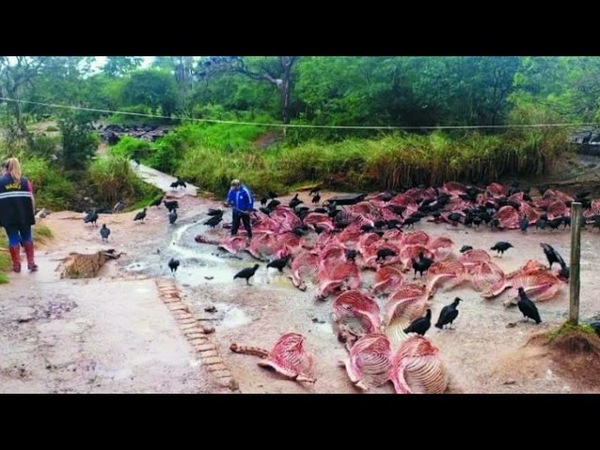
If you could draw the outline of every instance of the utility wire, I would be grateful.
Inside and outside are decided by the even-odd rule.
[[[359,126],[325,125],[295,124],[270,123],[248,122],[212,119],[190,118],[176,118],[167,116],[112,110],[89,108],[78,106],[66,105],[38,102],[0,97],[0,101],[30,104],[55,108],[59,108],[102,113],[109,114],[117,114],[174,120],[185,120],[198,122],[227,124],[238,125],[246,125],[287,128],[337,129],[404,130],[449,129],[497,129],[520,128],[540,128],[563,127],[571,127],[594,126],[598,124],[594,123],[558,123],[536,124],[488,125],[422,126]]]

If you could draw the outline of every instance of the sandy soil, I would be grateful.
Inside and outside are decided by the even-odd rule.
[[[44,255],[44,264],[57,266],[61,258],[72,251],[91,253],[102,248],[114,248],[124,254],[118,259],[107,263],[96,283],[135,278],[139,280],[170,276],[167,263],[172,256],[180,258],[181,266],[175,277],[185,301],[200,322],[214,326],[220,354],[238,382],[241,393],[358,393],[338,363],[347,358],[347,351],[337,340],[331,327],[331,297],[321,302],[315,301],[313,287],[303,293],[294,287],[288,277],[289,268],[282,275],[262,264],[248,287],[243,280],[233,280],[233,275],[242,268],[256,263],[249,254],[236,258],[211,245],[195,243],[193,239],[196,235],[224,235],[225,229],[211,230],[202,224],[210,207],[221,207],[220,201],[201,196],[197,197],[166,189],[167,193],[180,198],[179,218],[175,225],[169,226],[164,206],[150,208],[145,223],[133,222],[134,213],[101,215],[98,224],[106,223],[112,231],[108,244],[101,243],[97,229],[83,223],[81,214],[70,212],[51,213],[42,221],[56,233],[56,238],[38,251]],[[579,358],[580,364],[565,365],[560,362],[565,356],[554,351],[534,336],[564,324],[568,311],[568,286],[564,285],[556,297],[538,305],[543,322],[539,325],[521,322],[522,316],[515,307],[504,308],[505,294],[488,301],[469,287],[460,287],[449,291],[439,290],[432,299],[433,317],[457,295],[463,299],[454,330],[440,330],[433,328],[426,334],[439,349],[451,380],[448,393],[600,393],[599,376],[588,371],[590,356]],[[532,258],[547,263],[539,242],[551,243],[568,262],[570,255],[570,230],[531,232],[475,230],[421,222],[416,228],[435,236],[442,235],[453,239],[455,254],[463,244],[486,250],[500,240],[508,240],[515,246],[502,257],[493,259],[507,273]],[[229,349],[231,342],[270,349],[281,334],[289,331],[301,332],[306,338],[306,346],[316,357],[316,384],[308,387],[261,368],[254,356],[232,353]],[[581,298],[580,315],[582,322],[600,314],[600,300],[594,293],[600,286],[597,275],[600,264],[598,231],[584,230],[581,239]],[[103,336],[81,332],[79,340],[103,342]],[[190,392],[191,388],[166,384],[163,391]],[[31,277],[33,289],[50,280],[36,276]],[[171,179],[152,173],[154,181],[163,186]],[[393,393],[390,383],[369,393]],[[172,341],[173,351],[187,347],[184,341]],[[196,374],[196,383],[211,389],[201,374]],[[147,338],[150,346],[160,337],[149,331]],[[45,384],[45,371],[37,372],[37,383]],[[156,373],[155,383],[165,382],[170,374],[164,373],[164,380]],[[77,291],[77,299],[86,298],[86,288]],[[64,372],[61,383],[69,385],[68,372]],[[132,385],[126,389],[143,392],[143,387]],[[109,351],[98,343],[96,352]],[[308,202],[308,193],[302,192],[299,197]],[[108,310],[102,314],[120,314],[117,310]],[[368,285],[370,275],[366,272],[364,288]],[[323,201],[334,193],[323,192]],[[213,305],[217,312],[205,311]],[[228,211],[224,221],[231,220]],[[76,307],[69,314],[78,314]]]

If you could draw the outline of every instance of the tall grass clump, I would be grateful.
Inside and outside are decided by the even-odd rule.
[[[518,129],[500,134],[484,134],[473,132],[452,134],[439,131],[428,134],[395,133],[376,139],[348,139],[342,142],[328,143],[313,140],[294,146],[284,144],[262,151],[251,146],[233,151],[204,144],[194,144],[192,135],[201,131],[193,127],[173,137],[170,145],[176,142],[180,158],[172,170],[203,189],[220,194],[227,191],[231,178],[240,178],[257,192],[266,193],[269,189],[283,194],[301,184],[321,183],[331,188],[347,190],[378,190],[407,188],[419,185],[440,185],[448,181],[458,181],[481,184],[496,181],[507,174],[532,175],[547,173],[556,158],[567,148],[564,133],[556,130],[530,129]]]
[[[228,188],[231,177],[252,180],[258,185],[265,184],[266,176],[271,170],[263,156],[252,143],[269,128],[253,125],[210,124],[202,123],[189,123],[179,127],[159,140],[150,162],[152,167],[170,174],[181,176],[202,188],[214,192],[222,192],[224,185]],[[269,117],[262,117],[261,120],[266,121]]]
[[[517,134],[513,132],[500,135],[482,135],[478,133],[472,133],[451,137],[441,132],[436,132],[426,135],[397,134],[377,141],[370,141],[366,175],[379,189],[392,189],[415,186],[420,184],[437,185],[453,180],[466,182],[487,183],[494,181],[509,173],[527,175],[544,173],[548,170],[561,149],[565,148],[564,141],[554,132],[544,132],[540,130],[527,130]]]
[[[51,229],[47,225],[37,223],[32,229],[34,241],[41,243],[45,242],[48,240],[53,239],[54,236]]]
[[[141,198],[145,199],[155,197],[160,191],[160,190],[143,182],[135,173],[132,169],[127,159],[120,156],[111,155],[105,158],[101,158],[93,161],[88,170],[90,189],[93,198],[98,204],[113,205],[120,200],[126,203],[131,203]]]
[[[147,140],[135,138],[130,136],[125,135],[120,138],[119,142],[114,145],[110,148],[110,154],[128,159],[136,159],[142,161],[144,161],[152,157],[153,154],[156,150],[156,146],[151,142]]]
[[[35,156],[27,159],[22,159],[21,162],[23,175],[30,179],[33,185],[36,203],[36,208],[46,208],[52,210],[57,210],[62,209],[73,202],[77,193],[77,189],[75,183],[67,178],[63,173],[62,169],[46,159]]]
[[[338,180],[338,186],[348,188],[352,187],[359,188],[367,187],[371,180],[364,178],[364,172],[367,154],[366,150],[368,141],[354,140],[348,140],[343,142],[331,144],[324,144],[317,141],[310,141],[295,147],[282,148],[278,153],[275,164],[275,168],[281,175],[288,185],[305,182],[326,181],[332,178]]]

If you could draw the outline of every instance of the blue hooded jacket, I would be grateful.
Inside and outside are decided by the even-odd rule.
[[[235,190],[234,188],[230,188],[227,197],[227,202],[232,205],[235,210],[242,212],[251,212],[253,209],[254,200],[253,195],[249,188],[243,184],[241,184],[239,190]]]

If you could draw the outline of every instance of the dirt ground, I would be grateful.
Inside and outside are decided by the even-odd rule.
[[[55,239],[37,249],[41,264],[46,267],[35,274],[12,274],[0,315],[0,392],[95,392],[216,392],[207,373],[194,359],[188,343],[178,333],[168,311],[145,282],[171,277],[166,263],[174,255],[182,262],[175,279],[185,301],[198,322],[215,327],[214,338],[222,358],[239,384],[240,393],[358,393],[339,363],[347,358],[347,351],[335,337],[331,324],[331,297],[321,302],[314,301],[314,287],[303,292],[295,288],[288,277],[289,267],[282,274],[261,264],[249,287],[243,280],[233,280],[234,273],[256,263],[248,253],[238,259],[212,245],[196,243],[193,238],[199,234],[215,236],[227,230],[210,230],[203,224],[209,207],[221,207],[220,200],[166,189],[167,193],[180,199],[179,217],[175,225],[169,225],[165,206],[149,208],[145,223],[133,222],[135,212],[101,216],[98,224],[106,223],[112,231],[108,244],[101,242],[98,229],[83,223],[81,214],[65,211],[52,213],[40,221],[54,230]],[[489,301],[467,286],[438,291],[432,299],[433,317],[456,296],[463,298],[454,331],[431,328],[426,335],[438,348],[450,376],[449,393],[600,393],[600,379],[590,359],[598,356],[580,356],[580,364],[564,364],[564,356],[534,336],[559,326],[567,319],[569,290],[566,284],[555,298],[538,304],[543,323],[524,322],[517,308],[503,306],[507,293]],[[415,227],[435,237],[442,235],[455,241],[454,253],[463,245],[487,249],[500,240],[509,240],[515,247],[493,261],[508,273],[532,258],[547,263],[539,242],[551,243],[569,262],[571,231],[502,231],[474,230],[422,222]],[[283,332],[296,331],[306,336],[306,346],[316,357],[316,384],[307,387],[258,366],[256,356],[232,353],[229,349],[231,342],[270,349]],[[600,300],[595,293],[599,287],[600,245],[599,231],[587,229],[581,235],[581,322],[600,316]],[[63,258],[73,251],[89,253],[114,247],[122,256],[105,264],[97,278],[90,280],[58,280],[55,271]],[[568,176],[547,182],[578,181],[593,183],[596,158],[585,157],[561,169]],[[137,366],[100,372],[89,369],[92,360],[116,361],[118,355],[127,360],[144,359]],[[58,363],[48,362],[48,349],[62,345],[61,340],[77,346],[80,358],[64,356]],[[59,315],[39,317],[38,306],[43,301],[63,304]],[[145,176],[159,186],[168,186],[170,179],[149,171]],[[87,354],[88,366],[74,372],[67,362],[84,361]],[[393,393],[390,383],[367,393]],[[134,289],[148,290],[143,296],[133,296]],[[53,366],[62,367],[59,377],[52,374]],[[128,293],[137,299],[134,306],[127,301]],[[307,192],[300,192],[300,199],[310,201]],[[322,192],[323,201],[335,193]],[[95,305],[84,308],[87,297]],[[69,308],[69,302],[76,302],[81,306]],[[23,376],[19,363],[28,368]],[[575,186],[566,184],[565,192]]]

